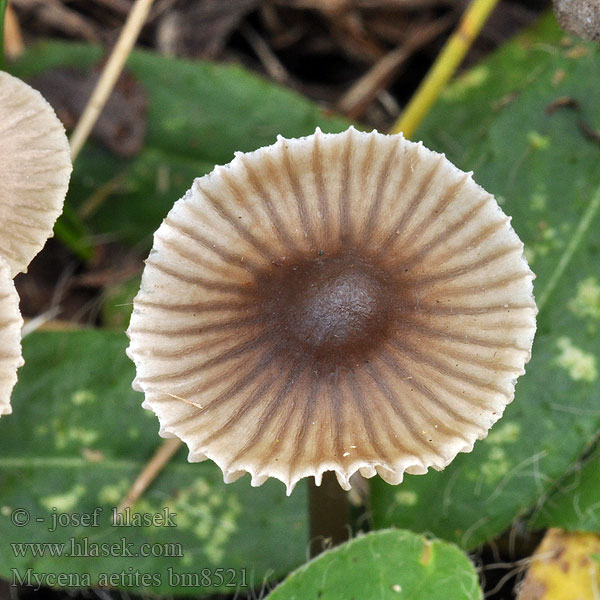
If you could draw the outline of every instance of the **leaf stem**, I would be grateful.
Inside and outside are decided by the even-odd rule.
[[[578,250],[587,231],[600,210],[600,187],[598,187],[579,222],[573,236],[569,242],[558,264],[554,269],[552,274],[546,286],[540,294],[537,301],[538,311],[542,312],[549,298],[554,291],[559,281],[565,272],[577,250]]]
[[[492,11],[499,0],[472,0],[465,12],[458,26],[447,42],[434,63],[407,106],[391,129],[391,133],[403,133],[405,137],[411,138],[420,124],[455,72]]]

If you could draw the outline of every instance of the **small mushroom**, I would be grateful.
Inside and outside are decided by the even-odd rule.
[[[556,17],[561,27],[565,30],[572,33],[594,42],[600,43],[600,2],[597,0],[553,0],[553,5]]]
[[[0,257],[0,386],[0,415],[11,414],[10,398],[12,390],[17,380],[17,369],[24,364],[21,353],[21,330],[23,322],[19,309],[19,299],[12,280],[10,268],[7,262]]]
[[[41,94],[20,80],[4,72],[0,72],[0,142],[2,149],[2,159],[0,163],[0,254],[8,262],[13,277],[20,272],[25,272],[29,263],[42,248],[51,234],[55,222],[62,209],[72,168],[69,147],[64,128],[49,105]]]
[[[514,395],[515,382],[530,357],[537,311],[532,293],[532,274],[523,255],[523,246],[493,197],[444,157],[398,135],[358,132],[352,128],[341,134],[316,134],[298,139],[279,138],[276,144],[246,154],[238,153],[232,162],[195,181],[191,189],[177,202],[155,234],[128,332],[131,342],[127,352],[138,367],[134,387],[146,394],[143,406],[157,413],[163,437],[178,437],[188,444],[190,461],[215,460],[229,483],[249,471],[255,486],[274,476],[285,483],[289,494],[299,479],[313,475],[318,486],[324,471],[334,471],[344,490],[356,471],[369,478],[376,473],[392,485],[401,482],[404,474],[444,468],[459,452],[468,452],[499,418]]]

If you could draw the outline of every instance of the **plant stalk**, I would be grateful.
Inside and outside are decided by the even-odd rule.
[[[391,133],[403,133],[406,138],[410,139],[455,72],[494,8],[499,0],[471,0],[458,26],[441,51],[433,65],[397,121],[392,128]]]
[[[70,141],[72,161],[74,162],[88,137],[109,97],[142,28],[152,6],[153,0],[135,0],[119,38],[102,72],[94,90],[71,136]]]
[[[4,42],[5,20],[5,14],[7,6],[7,0],[0,0],[0,70],[4,70]]]
[[[312,477],[308,481],[310,542],[310,558],[314,557],[329,548],[340,544],[348,540],[351,536],[350,517],[350,508],[348,500],[348,493],[341,489],[334,472],[328,471],[323,474],[321,486],[316,486]]]

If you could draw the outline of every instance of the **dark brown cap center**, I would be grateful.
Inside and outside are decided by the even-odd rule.
[[[280,339],[280,346],[292,351],[310,354],[319,360],[339,364],[347,359],[354,360],[368,353],[388,331],[392,314],[393,294],[383,276],[372,264],[351,254],[340,256],[320,256],[290,263],[284,261],[259,278],[257,288],[268,328]]]

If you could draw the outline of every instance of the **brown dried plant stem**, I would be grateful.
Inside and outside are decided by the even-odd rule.
[[[360,118],[381,90],[386,89],[399,70],[405,65],[407,61],[414,53],[437,37],[452,24],[453,15],[449,15],[416,27],[405,42],[384,56],[378,61],[360,78],[354,84],[337,102],[336,109],[351,119]]]
[[[116,514],[121,514],[135,503],[174,455],[181,445],[181,440],[174,438],[163,442],[154,455],[144,468],[137,478],[124,499],[119,505],[116,510]]]
[[[6,6],[4,17],[4,56],[9,59],[17,59],[24,51],[24,45],[23,38],[19,22],[14,10],[9,3]]]
[[[351,534],[350,523],[350,508],[348,500],[348,493],[342,489],[337,481],[335,474],[331,470],[323,473],[323,478],[320,486],[316,486],[313,478],[308,478],[309,523],[310,557],[314,557],[330,547],[338,545],[348,540]]]
[[[85,109],[72,134],[70,140],[72,160],[74,162],[86,141],[111,93],[138,36],[152,6],[154,0],[136,0],[128,16],[127,20],[116,44],[105,66]]]
[[[5,14],[7,6],[7,0],[0,0],[0,69],[4,69],[4,43],[5,21]]]

